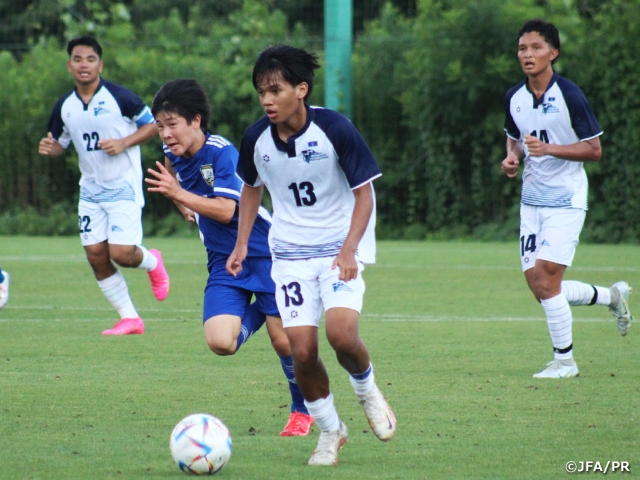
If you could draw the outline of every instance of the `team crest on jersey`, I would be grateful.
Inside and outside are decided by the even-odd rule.
[[[552,104],[550,103],[546,103],[542,105],[543,107],[543,112],[544,114],[551,113],[559,113],[560,111],[559,109]]]
[[[110,112],[108,109],[104,108],[105,101],[100,101],[102,102],[99,102],[97,107],[94,108],[94,116],[96,116],[96,117],[100,115],[109,114]]]
[[[327,157],[329,156],[322,152],[316,152],[315,150],[309,149],[311,150],[305,150],[301,152],[303,157],[303,159],[306,163],[310,163],[313,161],[323,160],[329,158]]]
[[[212,165],[203,165],[201,168],[201,173],[203,178],[207,184],[213,188],[214,184],[214,175]]]

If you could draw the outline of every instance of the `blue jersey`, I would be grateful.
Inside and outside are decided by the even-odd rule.
[[[591,139],[601,135],[602,131],[583,93],[577,86],[555,72],[545,92],[539,100],[528,88],[526,81],[522,81],[508,91],[505,100],[506,119],[504,128],[508,136],[517,142],[522,142],[525,135],[532,135],[549,144],[567,145]],[[549,155],[537,157],[531,157],[523,144],[525,154],[521,203],[534,206],[587,209],[588,182],[582,162],[567,160]]]
[[[167,146],[163,145],[165,156],[170,160],[177,179],[182,187],[189,192],[208,198],[223,197],[239,201],[242,183],[236,174],[238,155],[237,149],[225,138],[207,133],[204,146],[191,158],[180,157],[173,155]],[[238,225],[238,209],[236,205],[236,210],[230,223],[224,224],[201,215],[196,216],[203,241],[208,251],[229,256],[235,247]],[[271,222],[270,216],[266,210],[261,207],[250,236],[248,248],[248,257],[270,257],[268,242],[268,235]]]
[[[274,258],[292,260],[334,256],[338,254],[350,229],[355,199],[352,191],[372,181],[382,174],[365,140],[349,120],[338,112],[316,107],[307,107],[307,121],[303,128],[285,142],[279,138],[276,128],[265,115],[247,129],[242,140],[238,173],[244,182],[250,186],[267,186],[273,203],[273,225],[269,239]],[[368,227],[358,247],[357,258],[365,263],[373,263],[375,259],[375,207]]]
[[[49,121],[48,130],[56,141],[66,149],[72,142],[78,154],[81,177],[81,199],[95,202],[129,200],[144,205],[140,145],[128,148],[117,155],[107,155],[98,145],[99,141],[105,139],[121,139],[134,133],[141,126],[155,122],[150,110],[141,99],[126,88],[101,79],[98,87],[88,104],[84,103],[75,89],[62,96],[55,105]]]

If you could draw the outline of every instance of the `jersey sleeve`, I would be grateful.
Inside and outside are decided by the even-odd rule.
[[[256,147],[258,139],[264,130],[269,127],[269,120],[264,117],[249,127],[245,132],[241,141],[237,170],[237,174],[244,183],[252,187],[258,187],[263,185],[255,164],[254,159],[256,152]]]
[[[577,136],[581,141],[590,139],[598,136],[602,134],[601,128],[582,91],[576,86],[568,82],[559,83],[569,111],[572,127]]]
[[[233,199],[239,201],[240,193],[240,182],[236,174],[236,170],[238,162],[238,151],[234,146],[229,144],[218,150],[214,166],[214,176],[215,180],[214,187],[214,195]]]
[[[156,123],[150,109],[141,99],[128,89],[110,82],[104,81],[104,85],[111,93],[116,100],[123,116],[128,118],[135,122],[138,127],[148,124]]]
[[[60,98],[54,107],[48,123],[47,131],[51,132],[53,139],[57,141],[63,148],[67,149],[71,141],[70,135],[63,121],[61,112],[63,103],[69,95],[68,94]]]
[[[511,114],[511,100],[513,96],[517,90],[518,86],[509,90],[506,95],[504,100],[505,118],[504,129],[507,135],[514,140],[518,141],[521,137],[521,133],[514,120]]]
[[[336,151],[338,157],[338,161],[345,174],[347,180],[351,189],[355,189],[369,182],[382,175],[379,167],[372,153],[361,134],[351,122],[344,116],[335,112],[331,113],[324,111],[330,114],[335,114],[336,118],[330,122],[326,132]]]

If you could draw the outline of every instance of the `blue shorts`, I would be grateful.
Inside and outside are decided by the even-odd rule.
[[[266,315],[280,317],[275,298],[275,285],[271,277],[271,259],[267,257],[253,257],[246,259],[243,263],[243,271],[236,277],[231,276],[226,270],[226,263],[228,255],[208,251],[208,263],[209,277],[204,291],[203,322],[214,316],[226,314],[238,316],[242,318],[254,295],[261,312]]]

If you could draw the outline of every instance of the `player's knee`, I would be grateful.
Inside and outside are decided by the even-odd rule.
[[[136,253],[136,246],[119,246],[116,248],[111,247],[109,252],[112,260],[120,266],[127,268],[134,268],[138,266],[140,262],[138,261]]]
[[[234,343],[228,342],[222,342],[218,340],[207,340],[207,344],[212,352],[219,356],[227,356],[232,355],[236,352],[236,348]]]
[[[274,350],[279,356],[287,356],[291,355],[291,350],[288,339],[284,333],[282,335],[272,336],[271,339],[271,343]]]

